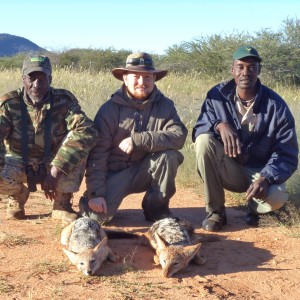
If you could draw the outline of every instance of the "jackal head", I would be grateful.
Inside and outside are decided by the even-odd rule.
[[[63,248],[64,253],[65,253],[70,260],[78,269],[80,271],[85,275],[89,276],[90,275],[94,275],[96,271],[100,268],[103,262],[107,259],[108,255],[107,237],[106,236],[103,240],[102,239],[98,245],[97,245],[92,249],[88,249],[82,252],[78,253],[73,252],[69,250]]]
[[[170,245],[162,238],[156,233],[157,248],[156,251],[158,263],[161,265],[163,272],[164,277],[170,277],[179,271],[186,267],[199,251],[201,246],[201,243],[193,245],[181,246],[176,246]]]

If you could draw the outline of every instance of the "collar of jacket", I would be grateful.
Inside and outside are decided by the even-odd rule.
[[[112,95],[112,101],[113,101],[122,105],[129,106],[139,110],[143,110],[152,105],[153,102],[157,101],[159,97],[158,96],[160,93],[156,86],[155,86],[153,91],[149,99],[145,100],[146,101],[135,100],[129,96],[127,92],[124,83],[123,86]]]
[[[229,101],[233,103],[234,103],[234,96],[236,92],[236,84],[234,79],[230,80],[230,81],[220,84],[220,90],[219,90],[223,97],[224,97]],[[253,112],[254,114],[258,114],[261,103],[263,100],[263,94],[266,89],[264,89],[264,87],[261,83],[260,79],[257,79],[258,93],[255,102],[253,106]]]

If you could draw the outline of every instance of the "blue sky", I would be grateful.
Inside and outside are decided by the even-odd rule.
[[[246,32],[253,33],[266,28],[276,31],[280,29],[286,18],[300,18],[300,0],[253,0],[249,1],[235,0],[117,0],[29,0],[7,0],[1,2],[0,33],[7,33],[23,37],[49,50],[60,51],[74,47],[104,49],[110,47],[117,49],[124,49],[134,51],[146,51],[152,53],[162,54],[170,46],[202,36],[209,36],[213,34],[228,34],[236,32]]]

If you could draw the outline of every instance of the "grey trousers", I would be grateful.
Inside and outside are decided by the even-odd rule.
[[[149,154],[141,161],[126,169],[116,172],[109,172],[106,183],[107,184],[106,193],[107,214],[92,212],[87,205],[88,199],[81,197],[80,210],[84,216],[85,215],[98,221],[103,224],[109,222],[113,217],[125,197],[131,194],[136,193],[146,192],[143,198],[142,205],[145,214],[154,215],[158,214],[169,209],[169,204],[170,198],[176,193],[175,179],[179,165],[183,162],[184,157],[178,150],[168,150]]]
[[[241,193],[246,192],[251,183],[259,178],[261,169],[256,169],[243,166],[239,164],[232,158],[225,155],[223,145],[215,138],[211,135],[207,134],[202,134],[197,137],[195,145],[197,168],[198,172],[204,183],[204,187],[206,210],[207,212],[218,211],[225,206],[225,194],[224,189],[234,192]],[[248,208],[253,213],[259,214],[266,213],[278,209],[284,205],[288,198],[285,184],[275,185],[276,184],[270,186],[267,198],[263,200],[259,199],[253,199],[248,202]]]

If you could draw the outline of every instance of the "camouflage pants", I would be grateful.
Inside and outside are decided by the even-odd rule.
[[[24,166],[21,160],[7,157],[9,158],[5,158],[5,164],[1,172],[0,177],[0,194],[8,195],[17,200],[21,193],[28,193],[27,187],[23,184],[27,182],[27,179]],[[79,167],[73,169],[71,173],[67,175],[63,174],[60,178],[58,183],[57,190],[59,194],[66,193],[73,193],[78,191],[84,175],[86,163],[84,160]],[[30,161],[35,170],[39,162],[36,161]]]

